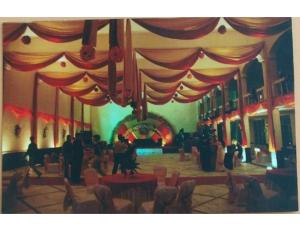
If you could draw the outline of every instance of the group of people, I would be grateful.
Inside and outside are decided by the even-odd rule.
[[[97,134],[92,137],[92,144],[91,146],[84,143],[79,133],[77,133],[74,138],[68,134],[62,148],[63,162],[64,176],[74,183],[80,183],[80,179],[83,162],[85,161],[84,152],[85,149],[90,151],[93,154],[87,158],[92,167],[97,170],[100,175],[104,176],[106,174],[103,168],[107,159],[105,156],[107,153],[108,147],[106,142],[101,141],[101,137]],[[124,171],[126,163],[130,162],[134,157],[134,153],[135,148],[134,144],[130,144],[122,135],[118,135],[118,141],[114,144],[113,151],[113,159],[114,163],[112,171],[112,174],[116,174],[119,170]],[[26,152],[25,157],[29,156],[28,164],[38,177],[39,177],[43,174],[36,168],[37,158],[39,156],[38,152],[38,148],[36,143],[34,137],[30,137],[30,143]]]
[[[238,167],[242,158],[243,149],[237,140],[233,140],[231,145],[227,146],[227,151],[225,154],[225,145],[223,141],[218,141],[216,134],[216,130],[206,125],[202,125],[198,130],[198,131],[191,136],[187,136],[184,132],[184,129],[180,129],[179,133],[176,136],[176,143],[178,147],[183,148],[185,152],[191,152],[192,145],[193,146],[197,147],[200,153],[199,164],[202,170],[207,171],[224,171],[227,169],[231,170],[235,167]]]

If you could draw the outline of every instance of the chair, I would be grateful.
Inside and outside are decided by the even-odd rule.
[[[45,172],[48,173],[55,173],[62,174],[63,162],[61,154],[59,157],[59,162],[53,163],[50,161],[50,156],[48,155],[44,155],[44,164]]]
[[[180,162],[185,161],[185,153],[183,148],[179,148],[181,149],[178,149],[179,153],[179,161],[182,161]]]
[[[99,184],[99,175],[97,171],[93,168],[88,168],[84,170],[84,178],[85,184],[88,188],[88,191],[91,192],[94,187],[95,186]]]
[[[246,200],[246,196],[244,187],[240,185],[237,185],[233,178],[233,177],[230,171],[227,171],[227,179],[225,184],[227,185],[229,191],[228,198],[228,202],[230,203],[234,203],[238,205],[244,205]]]
[[[192,196],[194,189],[196,185],[196,181],[194,180],[188,180],[190,181],[186,181],[182,182],[180,186],[178,195],[175,203],[174,206],[170,206],[169,211],[169,213],[191,213],[192,211]]]
[[[2,210],[3,213],[11,213],[17,202],[18,186],[18,181],[19,181],[21,177],[20,173],[18,173],[16,172],[11,178],[10,180],[6,182],[6,185],[3,185],[3,190],[2,199],[3,203]]]
[[[163,166],[154,166],[153,171],[154,175],[158,178],[157,179],[158,186],[162,186],[166,184],[167,168]]]
[[[168,211],[168,207],[172,205],[174,202],[176,198],[177,193],[177,189],[176,187],[168,186],[162,186],[164,187],[157,188],[154,194],[154,201],[144,202],[139,209],[139,213],[143,213],[152,214],[150,213],[160,214],[167,213]]]
[[[167,185],[170,186],[172,186],[177,187],[178,185],[179,180],[180,172],[176,171],[173,171],[170,179],[169,180]]]
[[[80,195],[80,197],[74,193],[74,192],[67,178],[65,178],[64,181],[65,186],[66,190],[66,194],[64,198],[63,207],[64,211],[66,211],[71,205],[72,209],[71,212],[77,214],[92,214],[99,213],[100,211],[100,207],[98,202],[94,194],[86,192],[85,195]]]
[[[195,158],[196,162],[199,163],[200,161],[200,153],[197,147],[196,146],[192,146],[192,157]]]
[[[94,189],[94,194],[96,197],[99,205],[100,211],[100,213],[109,214],[117,213],[118,214],[122,214],[133,213],[134,211],[134,207],[132,202],[128,200],[119,198],[112,198],[112,193],[109,187],[105,185],[96,185]]]
[[[248,212],[261,212],[272,211],[276,211],[276,209],[280,209],[281,206],[279,206],[274,203],[278,202],[280,198],[276,198],[278,196],[278,193],[269,189],[267,189],[264,185],[259,183],[256,178],[249,176],[246,179],[244,186],[246,193],[246,208]],[[275,198],[277,199],[276,200],[272,200]]]

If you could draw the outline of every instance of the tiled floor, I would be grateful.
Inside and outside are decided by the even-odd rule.
[[[54,214],[69,213],[69,210],[65,211],[63,209],[63,201],[65,194],[64,187],[60,185],[46,186],[31,185],[28,189],[24,189],[24,196],[18,199],[17,203],[12,213],[25,214],[23,213],[30,214],[39,213]],[[244,212],[243,208],[232,205],[225,199],[228,194],[228,191],[225,185],[200,185],[195,188],[192,200],[193,213],[237,213]],[[75,194],[79,196],[84,194],[86,189],[84,186],[74,186]]]
[[[196,162],[196,160],[192,159],[186,161],[180,162],[179,159],[179,154],[162,154],[158,155],[139,156],[136,162],[140,163],[140,167],[139,172],[144,173],[153,173],[153,166],[159,165],[167,167],[169,177],[174,170],[175,170],[180,172],[180,176],[184,177],[189,176],[189,177],[202,176],[224,176],[227,174],[224,172],[205,172],[201,170]],[[232,174],[237,175],[260,175],[265,174],[266,168],[258,166],[251,164],[243,164],[232,171]],[[55,173],[44,173],[44,167],[37,167],[43,172],[43,176],[52,177],[58,177],[59,175]],[[7,171],[3,173],[3,176],[11,176],[15,171]],[[112,167],[112,163],[110,163],[108,167],[107,173],[110,174]],[[32,174],[32,177],[36,177],[35,174]]]
[[[63,211],[63,202],[65,194],[65,189],[63,185],[30,185],[29,189],[24,189],[24,196],[18,199],[18,201],[12,213],[67,213],[70,211]],[[227,198],[228,194],[228,190],[225,184],[212,184],[210,185],[197,185],[193,195],[192,202],[193,213],[235,213],[244,212],[244,209],[228,203]],[[168,171],[168,177],[175,170],[180,171],[181,177],[193,176],[191,177],[205,176],[212,177],[225,176],[226,172],[205,172],[200,170],[195,160],[191,160],[180,162],[178,154],[166,154],[162,155],[156,155],[137,157],[141,168],[139,172],[144,173],[152,173],[154,165],[159,165],[166,166]],[[265,174],[265,168],[264,168],[249,164],[244,164],[232,171],[234,175],[245,175],[249,174],[254,175],[260,175]],[[85,186],[74,186],[75,193],[79,195],[87,192]],[[57,174],[48,174],[44,173],[42,177],[62,177]],[[5,177],[12,175],[14,171],[8,171],[3,173]],[[110,172],[112,167],[110,163],[108,172]],[[35,177],[33,173],[31,177]],[[42,167],[39,168],[43,171]]]

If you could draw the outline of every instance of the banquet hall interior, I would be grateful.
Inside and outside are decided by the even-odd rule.
[[[252,213],[298,211],[295,120],[293,41],[293,26],[291,18],[257,18],[211,17],[207,18],[138,18],[34,20],[25,18],[2,23],[3,45],[3,89],[1,167],[1,213],[25,214],[108,213],[195,213]]]

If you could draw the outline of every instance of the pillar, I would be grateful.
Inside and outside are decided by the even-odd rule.
[[[269,151],[271,155],[271,159],[272,165],[273,167],[277,167],[276,153],[277,147],[278,146],[275,139],[274,121],[273,114],[273,98],[272,85],[273,81],[272,74],[270,67],[269,62],[268,52],[265,45],[263,49],[262,54],[263,60],[262,65],[263,69],[264,87],[264,94],[267,104],[267,114],[268,128],[269,138],[268,136]]]
[[[226,102],[225,87],[225,83],[223,83],[221,84],[222,92],[222,113],[221,111],[222,115],[223,125],[222,131],[223,129],[223,140],[226,146],[229,145],[229,142],[227,134],[226,117],[225,112],[226,106]]]
[[[70,124],[71,122],[70,127],[70,128],[69,132],[71,136],[74,136],[74,98],[72,95],[70,103]]]
[[[37,142],[37,120],[38,104],[37,106],[38,98],[38,81],[39,79],[37,75],[35,75],[34,80],[33,90],[32,103],[32,110],[31,127],[31,136],[35,137],[34,138],[34,141]]]
[[[59,135],[58,137],[59,129],[59,88],[56,88],[55,96],[54,113],[54,123],[53,127],[54,143],[54,147],[57,147],[59,140]]]
[[[81,107],[81,131],[84,131],[84,105],[82,102]]]
[[[279,110],[275,108],[273,111],[274,130],[276,143],[277,147],[277,150],[281,150],[282,146],[282,132],[281,127],[280,112]]]

